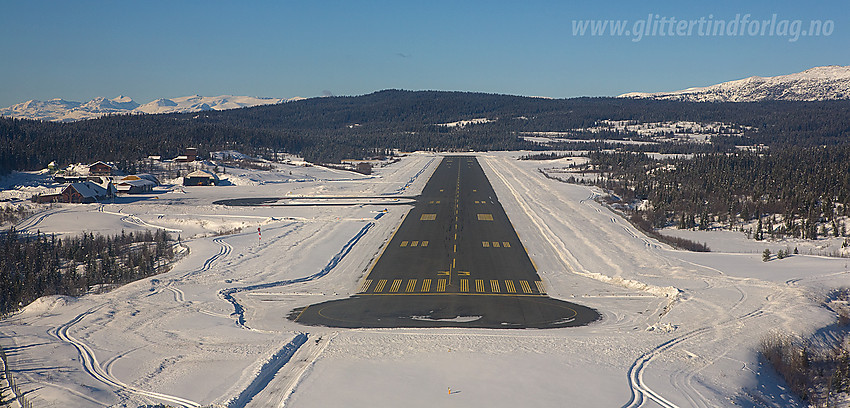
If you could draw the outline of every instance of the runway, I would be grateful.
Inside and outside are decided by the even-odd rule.
[[[469,156],[448,156],[442,160],[417,200],[389,241],[353,297],[293,310],[289,318],[303,324],[337,327],[444,327],[543,328],[583,325],[598,319],[600,315],[593,309],[548,297],[542,281],[476,158]]]

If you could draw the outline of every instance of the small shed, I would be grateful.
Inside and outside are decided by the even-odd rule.
[[[113,169],[112,165],[99,161],[89,166],[89,176],[108,176],[112,175]]]
[[[367,162],[363,161],[365,162],[360,162],[356,164],[355,169],[356,172],[366,175],[370,175],[372,172],[372,167],[371,163]]]
[[[198,170],[184,176],[183,183],[184,186],[205,186],[218,185],[219,179],[214,173],[204,170]]]

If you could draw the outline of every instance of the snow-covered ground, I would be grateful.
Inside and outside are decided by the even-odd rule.
[[[181,235],[190,251],[170,272],[113,290],[77,299],[46,297],[0,323],[0,332],[19,383],[37,406],[137,406],[141,404],[322,407],[530,406],[635,407],[799,406],[770,370],[761,367],[755,352],[761,338],[775,329],[804,334],[831,323],[836,317],[818,305],[829,289],[850,283],[846,260],[805,255],[764,263],[760,253],[692,253],[675,250],[648,238],[593,200],[597,190],[545,178],[538,170],[548,162],[515,160],[528,152],[476,154],[552,296],[597,308],[604,319],[587,327],[547,330],[383,329],[350,330],[301,326],[285,318],[293,308],[351,295],[409,207],[370,205],[302,207],[227,207],[211,204],[219,199],[244,197],[411,195],[419,193],[441,157],[424,153],[412,154],[391,165],[376,169],[371,177],[316,167],[299,167],[291,177],[284,166],[273,172],[242,170],[229,176],[247,180],[224,187],[188,187],[136,202],[57,206],[20,223],[29,230],[68,232],[79,229],[110,231],[161,226]],[[219,229],[241,227],[243,232],[213,237]],[[239,317],[228,297],[244,310]]]

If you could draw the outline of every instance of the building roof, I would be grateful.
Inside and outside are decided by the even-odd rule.
[[[193,172],[186,175],[185,178],[210,178],[214,180],[218,180],[218,176],[211,172],[204,170],[197,170]]]
[[[145,179],[140,179],[138,178],[129,180],[125,178],[118,182],[117,185],[120,186],[126,185],[127,186],[135,186],[139,187],[148,186],[154,187],[157,184],[152,181]]]
[[[88,182],[79,182],[70,184],[67,188],[72,188],[77,191],[81,196],[88,198],[96,198],[103,197],[107,195],[107,190],[93,182],[86,181]]]
[[[88,167],[92,167],[99,164],[106,166],[109,166],[107,167],[112,168],[113,166],[107,163],[100,161],[93,163]]]

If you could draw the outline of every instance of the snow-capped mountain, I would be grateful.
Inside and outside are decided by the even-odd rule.
[[[59,99],[53,99],[46,101],[31,100],[0,110],[0,116],[63,122],[70,122],[86,119],[92,119],[111,114],[129,114],[180,113],[210,110],[222,110],[271,104],[277,104],[302,99],[297,97],[288,99],[224,95],[212,97],[193,96],[164,99],[158,99],[143,105],[139,104],[129,97],[121,96],[111,99],[99,97],[84,103]]]
[[[739,80],[731,81],[705,87],[696,87],[678,91],[649,93],[643,92],[634,92],[621,95],[619,97],[642,98],[650,98],[668,100],[678,100],[698,102],[746,102],[766,100],[811,101],[842,99],[850,99],[850,66],[826,66],[812,68],[802,72],[772,77],[764,77],[754,76]]]

